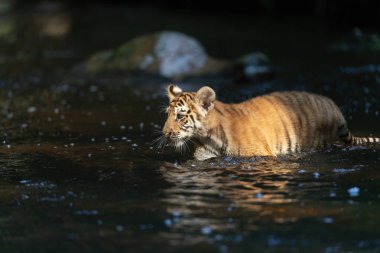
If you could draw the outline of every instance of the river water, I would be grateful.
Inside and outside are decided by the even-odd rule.
[[[380,252],[380,149],[332,147],[323,151],[277,158],[248,158],[222,157],[202,162],[193,160],[190,153],[180,154],[168,148],[159,150],[152,145],[166,119],[160,108],[167,103],[163,90],[169,81],[163,78],[139,76],[114,76],[92,77],[71,74],[74,67],[96,51],[114,47],[138,35],[163,29],[180,30],[198,38],[211,55],[229,59],[256,50],[263,50],[271,59],[275,74],[273,79],[237,85],[226,79],[215,77],[193,79],[182,82],[183,87],[194,89],[204,82],[215,87],[219,99],[226,102],[234,102],[276,90],[306,90],[330,96],[341,108],[353,133],[359,135],[380,135],[380,61],[376,52],[359,52],[337,53],[328,50],[328,45],[345,34],[326,30],[309,20],[281,20],[277,22],[249,17],[193,15],[150,8],[114,6],[70,6],[47,2],[40,5],[31,3],[12,7],[5,15],[10,31],[1,37],[0,70],[2,125],[0,155],[0,250],[4,252],[303,252]],[[37,14],[52,22],[57,16],[61,33],[52,33],[38,21]]]

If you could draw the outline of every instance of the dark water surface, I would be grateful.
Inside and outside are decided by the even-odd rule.
[[[380,59],[377,53],[353,53],[339,54],[328,51],[328,43],[340,34],[316,29],[316,24],[287,20],[280,22],[256,20],[251,17],[231,18],[183,15],[146,8],[94,6],[88,9],[59,5],[55,8],[67,16],[70,29],[66,34],[52,38],[45,34],[33,16],[36,10],[49,12],[49,6],[16,6],[5,15],[11,24],[12,32],[0,40],[1,89],[0,94],[2,132],[0,154],[0,252],[312,252],[380,252],[380,150],[336,147],[324,151],[279,158],[243,158],[223,157],[202,162],[192,160],[190,154],[178,154],[169,149],[157,150],[152,145],[166,117],[159,110],[167,101],[162,95],[168,80],[149,77],[104,77],[92,78],[70,74],[71,68],[95,51],[117,46],[137,35],[164,29],[178,29],[197,37],[214,56],[230,59],[255,50],[263,50],[271,59],[277,72],[274,81],[236,86],[228,80],[212,79],[187,80],[181,84],[192,89],[205,82],[213,86],[222,101],[236,101],[272,91],[289,89],[306,90],[324,94],[335,100],[345,114],[354,133],[360,135],[380,135]],[[149,13],[152,20],[143,19]],[[161,22],[151,22],[159,17]]]

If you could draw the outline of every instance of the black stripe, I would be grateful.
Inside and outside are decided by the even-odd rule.
[[[234,111],[237,116],[241,116],[242,115],[242,111],[237,108],[234,107],[230,108]]]
[[[295,105],[293,100],[288,96],[284,96],[281,94],[276,95],[278,96],[274,96],[287,108],[289,108],[290,107],[294,113],[295,118],[291,117],[290,117],[292,121],[291,123],[296,135],[295,151],[301,151],[301,147],[302,147],[301,141],[302,133],[301,133],[303,129],[302,128],[302,119],[295,110],[297,107],[297,105]]]
[[[217,156],[219,155],[217,151],[213,149],[209,148],[211,147],[206,146],[202,146],[205,150]]]
[[[299,139],[298,139],[300,151],[304,149],[310,147],[306,147],[306,145],[310,145],[308,137],[310,133],[310,125],[311,127],[310,121],[309,114],[305,111],[303,106],[304,102],[309,102],[310,104],[309,98],[307,95],[304,100],[303,97],[298,97],[297,95],[299,94],[295,93],[293,97],[295,98],[295,103],[293,108],[295,109],[297,108],[299,109],[301,113],[296,113],[297,118],[300,124],[299,131]],[[314,140],[313,143],[311,144],[314,144]]]
[[[288,152],[290,149],[291,151],[292,143],[289,132],[288,128],[286,127],[281,117],[280,116],[282,124],[285,130],[286,137],[288,141],[287,140],[287,144],[288,146],[286,151]]]
[[[350,139],[345,139],[342,141],[346,144],[351,144],[353,139],[351,134],[349,138]]]
[[[290,137],[289,130],[285,123],[283,119],[283,113],[280,113],[281,109],[278,108],[277,103],[273,103],[268,97],[267,100],[271,102],[274,106],[279,117],[283,128],[286,135],[287,141],[287,145],[286,152],[290,152],[288,151],[292,149],[291,148],[292,143]],[[279,140],[277,140],[277,144],[276,147],[278,151],[278,144]],[[277,132],[276,133],[277,135]],[[281,149],[282,151],[282,148]]]
[[[194,127],[195,128],[196,128],[195,124],[195,120],[193,115],[189,114],[191,115],[189,115],[191,120],[192,120]]]
[[[230,107],[226,107],[225,109],[230,115],[234,115],[234,112],[230,110],[232,109]]]
[[[226,134],[222,125],[221,124],[218,126],[219,134],[220,138],[223,144],[222,145],[222,152],[225,153],[228,146],[228,140]]]
[[[215,111],[222,115],[223,116],[225,115],[218,109],[219,108],[214,107]]]

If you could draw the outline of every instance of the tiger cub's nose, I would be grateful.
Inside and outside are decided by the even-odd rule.
[[[165,132],[164,135],[166,138],[171,138],[175,137],[178,133],[176,133],[172,130]]]

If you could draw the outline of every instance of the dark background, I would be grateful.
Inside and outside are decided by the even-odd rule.
[[[295,0],[291,1],[279,0],[242,0],[228,1],[206,0],[131,0],[127,1],[119,0],[84,0],[80,1],[70,0],[60,2],[66,2],[79,8],[86,10],[86,6],[94,4],[94,3],[108,5],[130,5],[141,6],[148,5],[163,9],[175,10],[183,12],[219,14],[227,16],[233,16],[241,14],[255,16],[267,16],[275,18],[293,17],[313,17],[320,21],[321,25],[333,29],[351,29],[354,25],[363,28],[373,28],[375,29],[380,27],[380,1],[372,0],[335,0],[331,1],[327,0]],[[18,1],[19,4],[39,2],[34,0]]]
[[[177,9],[187,9],[190,11],[211,12],[210,13],[220,12],[229,15],[237,14],[241,13],[255,15],[266,15],[274,17],[299,16],[297,17],[312,16],[329,26],[337,28],[349,28],[353,25],[372,27],[379,27],[380,1],[338,0],[334,1],[324,0],[295,0],[291,1],[277,0],[252,0],[248,1],[240,0],[235,1],[197,0],[188,0],[186,1],[145,1],[143,2],[161,4],[164,8]],[[114,1],[114,3],[125,3],[125,1]],[[142,3],[142,1],[133,1],[136,3]]]

